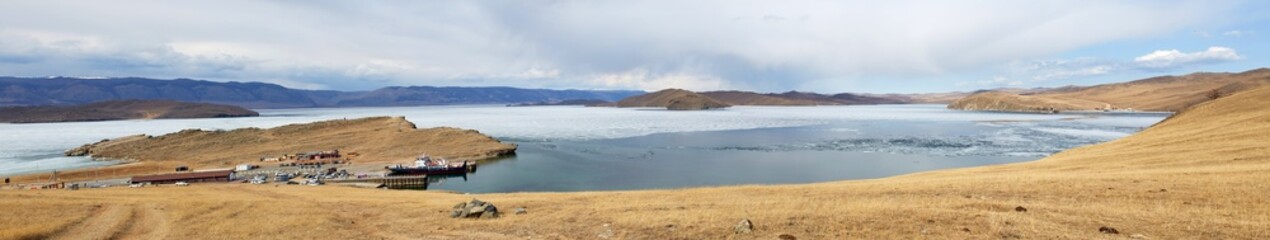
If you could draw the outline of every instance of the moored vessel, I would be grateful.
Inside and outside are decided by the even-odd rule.
[[[386,167],[389,171],[389,175],[460,175],[475,171],[476,164],[469,161],[464,161],[460,163],[451,163],[447,160],[443,158],[433,158],[426,155],[422,155],[416,159],[415,166],[407,166],[399,165]]]

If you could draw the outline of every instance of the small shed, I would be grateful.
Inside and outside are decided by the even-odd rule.
[[[191,172],[153,175],[135,176],[130,179],[130,183],[169,184],[179,182],[195,183],[196,182],[229,182],[234,171],[230,170],[220,170],[217,171]]]

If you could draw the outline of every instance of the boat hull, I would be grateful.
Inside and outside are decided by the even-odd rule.
[[[389,168],[390,175],[398,176],[399,175],[460,175],[465,174],[469,172],[467,168],[454,168],[434,169],[412,168]]]

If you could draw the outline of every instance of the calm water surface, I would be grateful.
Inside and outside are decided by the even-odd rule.
[[[929,170],[1034,160],[1062,150],[1124,137],[1162,119],[1167,114],[1049,115],[963,112],[943,109],[943,105],[883,105],[873,106],[789,107],[739,107],[715,111],[682,112],[647,109],[590,108],[566,106],[532,107],[464,106],[260,110],[264,117],[225,119],[141,120],[79,123],[21,124],[0,124],[0,176],[111,164],[79,157],[61,157],[62,150],[97,140],[134,134],[164,134],[188,128],[229,129],[244,127],[269,127],[322,120],[401,114],[420,127],[449,126],[475,129],[521,146],[516,156],[483,163],[477,172],[462,178],[440,179],[429,188],[469,192],[619,190],[749,184],[799,183],[882,177]]]

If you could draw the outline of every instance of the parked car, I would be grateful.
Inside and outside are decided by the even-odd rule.
[[[142,183],[133,183],[128,186],[131,188],[139,188],[144,187],[144,184]]]
[[[175,185],[178,186],[187,186],[191,185],[187,182],[181,181],[180,182],[176,182]]]

